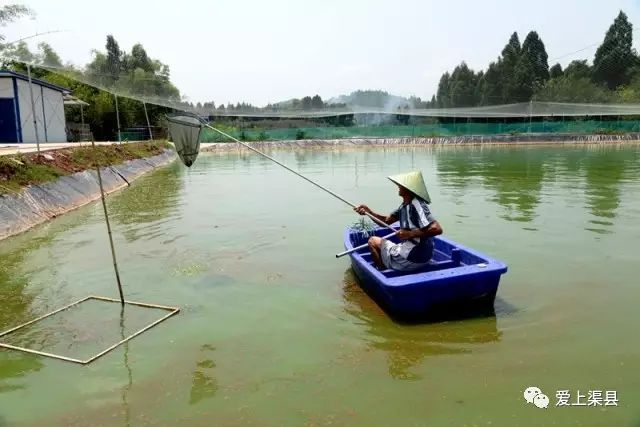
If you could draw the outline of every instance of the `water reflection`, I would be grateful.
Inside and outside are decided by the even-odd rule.
[[[29,280],[27,275],[20,271],[21,264],[30,252],[48,243],[54,238],[52,236],[33,238],[17,250],[2,254],[0,258],[0,301],[2,301],[2,310],[0,310],[0,331],[4,331],[37,316],[32,311],[32,306],[35,296],[27,291]],[[23,389],[23,385],[10,382],[12,379],[21,378],[32,372],[40,370],[43,366],[39,358],[12,350],[0,349],[0,393]],[[0,341],[6,342],[8,337],[0,337]]]
[[[387,353],[388,374],[395,379],[408,380],[417,380],[423,377],[413,370],[431,356],[464,354],[471,353],[474,345],[499,341],[502,334],[498,331],[495,315],[477,319],[433,324],[411,325],[394,323],[358,285],[350,267],[344,274],[343,297],[346,312],[358,320],[358,323],[365,327],[368,345],[372,348]]]
[[[594,153],[588,153],[584,161],[586,188],[586,202],[591,214],[595,217],[588,222],[594,225],[585,229],[602,234],[611,232],[608,226],[612,226],[621,201],[620,186],[624,179],[626,170],[636,158],[630,159],[627,151],[616,149],[600,150]]]
[[[438,178],[442,186],[446,188],[452,188],[462,190],[469,186],[476,177],[481,175],[479,167],[483,159],[473,150],[462,150],[445,149],[438,150],[437,157]]]
[[[44,262],[30,268],[27,272],[24,267],[37,251],[48,251],[49,260],[56,260],[59,255],[53,248],[53,244],[58,236],[67,232],[84,223],[89,215],[89,210],[69,218],[62,218],[45,227],[39,227],[25,234],[13,237],[4,242],[0,254],[0,299],[2,306],[0,313],[0,332],[10,329],[20,324],[31,320],[47,311],[42,305],[42,295],[37,294],[42,291],[37,286],[32,286],[33,275],[42,271],[47,271],[46,291],[57,296],[64,288],[58,287],[55,278],[59,270]],[[23,389],[21,384],[11,383],[12,379],[25,377],[30,373],[38,371],[44,366],[40,358],[11,350],[0,349],[0,393]],[[0,337],[0,341],[7,342],[17,333],[13,333],[4,337]],[[52,298],[50,294],[45,299]]]
[[[143,237],[161,235],[163,234],[163,227],[159,221],[165,221],[179,214],[179,205],[177,201],[183,189],[184,180],[182,176],[185,172],[183,168],[176,162],[170,166],[158,169],[152,176],[142,178],[131,187],[119,193],[108,206],[109,213],[114,222],[124,226],[122,232],[127,241],[131,242]],[[148,223],[148,227],[141,226]]]
[[[457,196],[463,197],[473,184],[481,185],[495,192],[494,201],[505,209],[501,217],[509,221],[530,222],[537,217],[536,210],[541,202],[543,184],[553,185],[560,177],[562,185],[568,183],[570,192],[579,189],[584,182],[586,197],[586,206],[594,217],[590,222],[599,226],[611,226],[621,202],[621,186],[626,180],[637,179],[640,171],[638,164],[638,148],[634,146],[613,147],[608,146],[574,147],[560,151],[554,147],[542,147],[512,148],[494,147],[478,150],[467,147],[463,149],[442,149],[437,152],[438,179],[443,187],[458,190]],[[592,231],[609,232],[600,227],[588,229]]]
[[[610,234],[615,219],[618,215],[623,195],[622,188],[625,183],[637,181],[640,176],[640,164],[638,163],[640,151],[637,146],[630,145],[612,146],[597,146],[580,147],[570,150],[564,150],[557,155],[558,159],[556,163],[560,167],[556,172],[563,181],[568,182],[567,188],[574,191],[584,188],[584,205],[591,217],[588,221],[589,225],[584,229],[599,234]]]
[[[354,188],[358,189],[359,187],[359,170],[358,159],[356,155],[355,159],[354,168],[354,180],[355,178]]]
[[[218,383],[213,374],[213,371],[216,365],[212,357],[215,348],[207,343],[200,348],[201,358],[197,363],[192,378],[192,385],[190,393],[190,404],[195,404],[205,399],[215,396],[218,390]]]
[[[306,150],[295,150],[294,152],[295,160],[297,167],[298,170],[303,170],[306,165],[307,167],[309,161],[310,151]]]
[[[124,410],[125,420],[125,424],[127,427],[131,425],[130,408],[127,397],[131,389],[133,383],[132,376],[132,372],[131,368],[129,364],[129,340],[123,344],[124,350],[124,365],[127,371],[127,375],[128,381],[127,385],[122,389],[122,399]],[[124,340],[125,338],[125,327],[124,323],[125,319],[125,307],[122,305],[120,315],[120,325],[121,339]]]
[[[540,150],[522,149],[517,150],[501,149],[490,149],[480,152],[471,149],[467,150],[442,150],[438,152],[437,161],[439,179],[443,186],[461,190],[469,186],[473,180],[479,178],[484,186],[495,191],[496,195],[493,200],[506,209],[501,217],[509,221],[528,222],[532,221],[536,216],[535,211],[540,201],[540,195],[545,174],[544,165],[545,153]]]
[[[34,295],[27,293],[26,289],[29,283],[28,277],[20,272],[19,269],[25,257],[29,254],[30,250],[34,250],[43,243],[43,239],[37,239],[38,241],[31,242],[16,251],[3,254],[0,258],[0,299],[2,302],[2,310],[0,310],[0,330],[5,331],[17,319],[24,319],[28,317],[28,312],[34,299]]]
[[[539,150],[518,150],[504,151],[490,150],[487,155],[482,172],[486,186],[495,190],[497,194],[494,200],[508,210],[502,217],[508,220],[522,222],[530,222],[535,216],[535,210],[540,202],[540,194],[544,177],[544,153]]]
[[[36,372],[43,368],[43,364],[38,357],[11,350],[1,349],[0,352],[0,394],[13,391],[25,389],[25,385],[15,382],[16,379],[25,377],[32,372]]]

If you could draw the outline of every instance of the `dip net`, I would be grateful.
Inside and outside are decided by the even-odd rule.
[[[200,147],[200,138],[203,128],[203,124],[200,118],[196,115],[192,113],[184,112],[168,115],[167,118],[170,139],[171,139],[182,162],[189,168],[194,163],[198,155]]]

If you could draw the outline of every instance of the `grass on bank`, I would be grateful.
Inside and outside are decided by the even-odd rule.
[[[95,164],[106,166],[121,164],[125,161],[159,155],[166,149],[173,149],[172,145],[162,140],[121,144],[87,146],[68,148],[37,153],[20,154],[0,156],[0,194],[14,193],[29,185],[40,184],[56,180],[59,177],[95,168]]]

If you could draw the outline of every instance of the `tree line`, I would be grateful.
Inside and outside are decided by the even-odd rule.
[[[74,96],[88,103],[82,112],[84,121],[89,125],[94,137],[101,140],[114,139],[117,126],[114,93],[121,95],[118,99],[121,129],[137,126],[146,126],[146,117],[143,103],[135,99],[159,99],[178,106],[189,107],[186,103],[182,102],[179,90],[170,82],[170,67],[158,60],[151,58],[141,44],[135,44],[129,52],[122,50],[114,37],[109,34],[106,39],[105,50],[94,50],[92,60],[81,69],[76,68],[69,64],[64,64],[57,52],[47,43],[39,43],[36,52],[32,52],[24,41],[3,44],[4,38],[0,33],[0,67],[26,74],[26,62],[39,65],[32,68],[32,77],[37,78],[72,90]],[[0,27],[25,16],[34,15],[33,11],[23,5],[5,5],[0,8]],[[151,101],[146,105],[151,125],[157,125],[165,113],[170,112],[170,108],[154,105]],[[82,118],[80,108],[64,108],[68,122],[80,123]]]
[[[550,67],[545,45],[536,30],[529,32],[521,44],[518,33],[513,33],[497,58],[489,64],[486,70],[475,71],[464,62],[441,76],[436,92],[428,102],[414,96],[407,98],[397,97],[380,90],[362,90],[327,101],[317,94],[260,107],[245,102],[218,104],[212,101],[195,104],[182,99],[180,92],[170,80],[170,66],[148,56],[142,44],[135,44],[129,52],[122,50],[113,35],[107,36],[104,50],[94,50],[92,60],[80,70],[65,63],[48,43],[39,43],[37,52],[31,52],[25,41],[7,45],[0,33],[0,66],[22,72],[26,70],[24,62],[44,64],[44,68],[33,68],[33,76],[71,89],[77,97],[89,103],[84,112],[84,118],[97,139],[111,139],[117,126],[113,93],[122,95],[119,99],[121,129],[147,123],[143,103],[135,99],[148,99],[147,108],[151,124],[158,124],[163,116],[170,108],[154,105],[153,98],[181,109],[212,115],[218,113],[337,109],[353,105],[382,108],[395,112],[404,112],[411,108],[442,108],[483,106],[538,101],[601,103],[610,102],[640,102],[640,58],[632,46],[633,28],[625,12],[621,11],[608,30],[591,63],[587,60],[573,60],[565,69],[558,63]],[[0,6],[0,27],[23,16],[33,14],[32,10],[20,5]],[[69,121],[80,122],[79,108],[66,108]],[[20,58],[16,62],[5,58]]]
[[[114,37],[108,36],[108,45],[112,51],[105,54],[96,50],[93,60],[83,72],[63,66],[56,52],[47,43],[39,43],[37,53],[30,52],[26,43],[20,43],[13,47],[11,58],[16,58],[15,53],[19,54],[20,61],[11,60],[1,66],[26,75],[26,66],[22,61],[40,64],[48,68],[32,67],[32,77],[70,89],[74,96],[90,104],[82,109],[78,108],[64,108],[67,122],[81,123],[81,119],[89,125],[95,139],[108,140],[115,138],[117,123],[114,94],[99,88],[106,88],[119,94],[118,100],[121,130],[137,126],[146,126],[145,107],[141,101],[135,100],[146,98],[154,99],[158,97],[180,104],[180,95],[178,89],[169,81],[169,70],[167,66],[148,57],[142,45],[135,45],[130,53],[120,51]],[[147,113],[152,126],[158,125],[163,115],[173,109],[150,103],[146,103]],[[120,61],[119,68],[110,68],[118,57]],[[116,69],[121,69],[118,75]]]
[[[213,114],[218,113],[241,112],[266,112],[289,111],[293,110],[300,111],[305,111],[316,110],[339,106],[336,104],[325,103],[320,96],[317,94],[313,96],[306,96],[302,98],[294,98],[288,101],[277,103],[270,103],[263,107],[258,107],[251,104],[252,103],[239,102],[235,104],[229,103],[226,106],[222,103],[216,107],[215,102],[198,103],[193,107],[200,111]]]
[[[427,108],[468,107],[530,102],[530,100],[564,102],[640,102],[640,59],[632,46],[633,28],[624,12],[620,11],[597,50],[591,66],[587,60],[573,60],[565,69],[558,63],[550,67],[544,43],[536,31],[530,31],[521,44],[517,32],[513,33],[497,59],[489,64],[488,69],[475,72],[464,61],[451,72],[444,73],[440,79],[436,93],[427,104]]]

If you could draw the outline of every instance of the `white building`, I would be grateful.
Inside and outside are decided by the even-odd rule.
[[[0,142],[36,143],[36,129],[34,125],[34,116],[32,110],[31,95],[28,77],[22,74],[9,71],[0,71]],[[66,142],[67,138],[63,96],[72,92],[68,89],[36,79],[32,79],[32,88],[39,142]]]

